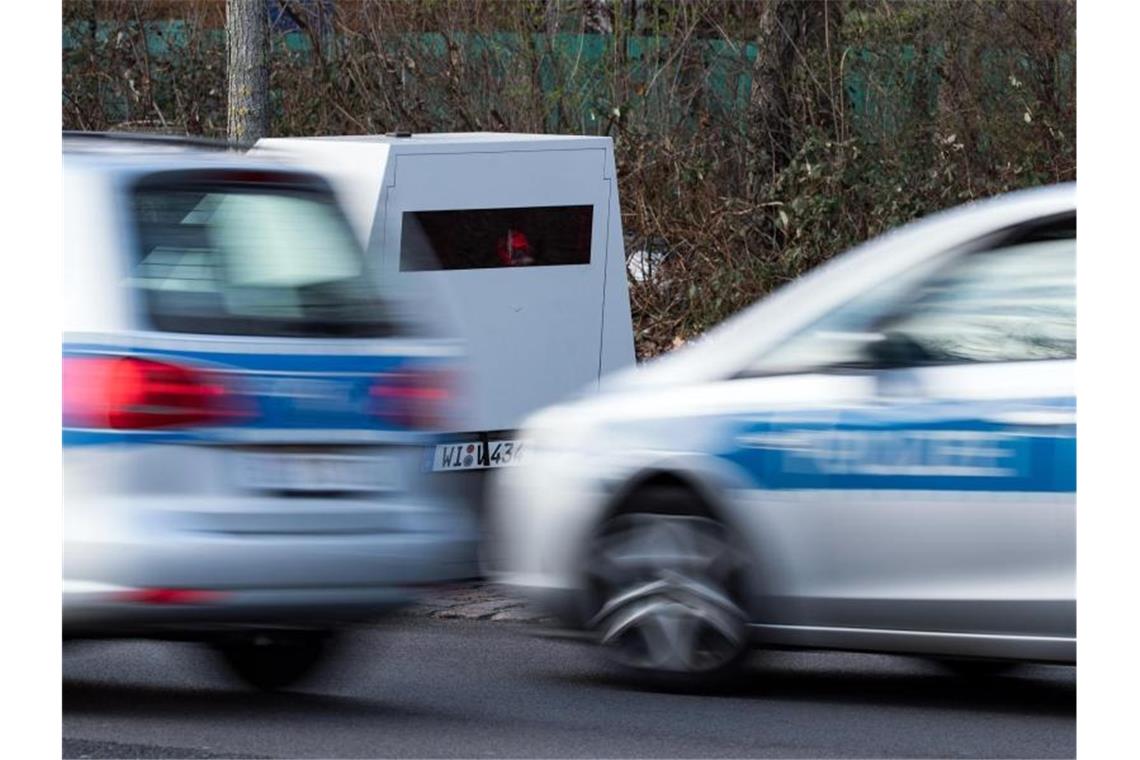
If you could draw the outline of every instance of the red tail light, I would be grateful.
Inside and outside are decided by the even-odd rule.
[[[172,428],[226,423],[245,416],[235,397],[215,374],[175,364],[134,357],[64,357],[63,398],[64,425],[75,427],[123,429]]]
[[[162,588],[142,588],[120,593],[119,599],[126,602],[155,605],[209,604],[221,601],[226,597],[225,593],[209,590]]]
[[[448,374],[435,370],[408,370],[382,374],[370,389],[376,415],[386,422],[401,427],[420,430],[433,430],[441,428],[445,422],[452,394]]]

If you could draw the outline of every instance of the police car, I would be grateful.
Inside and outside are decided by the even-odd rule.
[[[830,648],[923,655],[964,666],[999,667],[1019,661],[1075,663],[1075,186],[1059,186],[1017,193],[944,212],[892,232],[830,262],[733,318],[695,344],[603,384],[602,394],[537,413],[524,424],[525,465],[495,474],[497,577],[547,606],[570,626],[590,631],[609,656],[645,675],[691,679],[726,671],[752,646]]]
[[[240,677],[261,688],[285,687],[315,667],[337,629],[378,616],[410,600],[421,585],[470,574],[474,556],[472,520],[419,476],[422,449],[448,411],[448,383],[456,355],[453,344],[417,335],[412,314],[390,308],[327,183],[315,175],[224,150],[206,150],[171,141],[81,134],[64,136],[66,314],[62,346],[65,522],[63,637],[148,637],[209,642]]]

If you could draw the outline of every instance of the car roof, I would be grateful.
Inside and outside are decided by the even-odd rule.
[[[248,146],[206,139],[163,135],[128,133],[64,132],[62,143],[65,169],[79,169],[124,174],[137,174],[158,171],[197,168],[282,168],[263,152],[253,156],[247,153]],[[298,173],[295,169],[289,168],[290,173]]]

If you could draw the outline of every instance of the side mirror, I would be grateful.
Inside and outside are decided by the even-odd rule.
[[[932,356],[916,341],[905,333],[887,331],[880,334],[878,338],[869,342],[866,346],[865,350],[871,366],[875,369],[894,369],[910,367],[927,363]]]

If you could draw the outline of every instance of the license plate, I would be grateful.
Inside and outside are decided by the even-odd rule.
[[[516,465],[521,463],[524,448],[519,440],[490,441],[485,451],[482,441],[469,441],[436,445],[432,467],[433,471],[451,471],[493,468]]]
[[[386,457],[341,455],[310,455],[244,454],[237,461],[236,473],[239,484],[247,488],[276,491],[343,492],[370,492],[395,490],[398,486],[398,469],[394,460]]]

